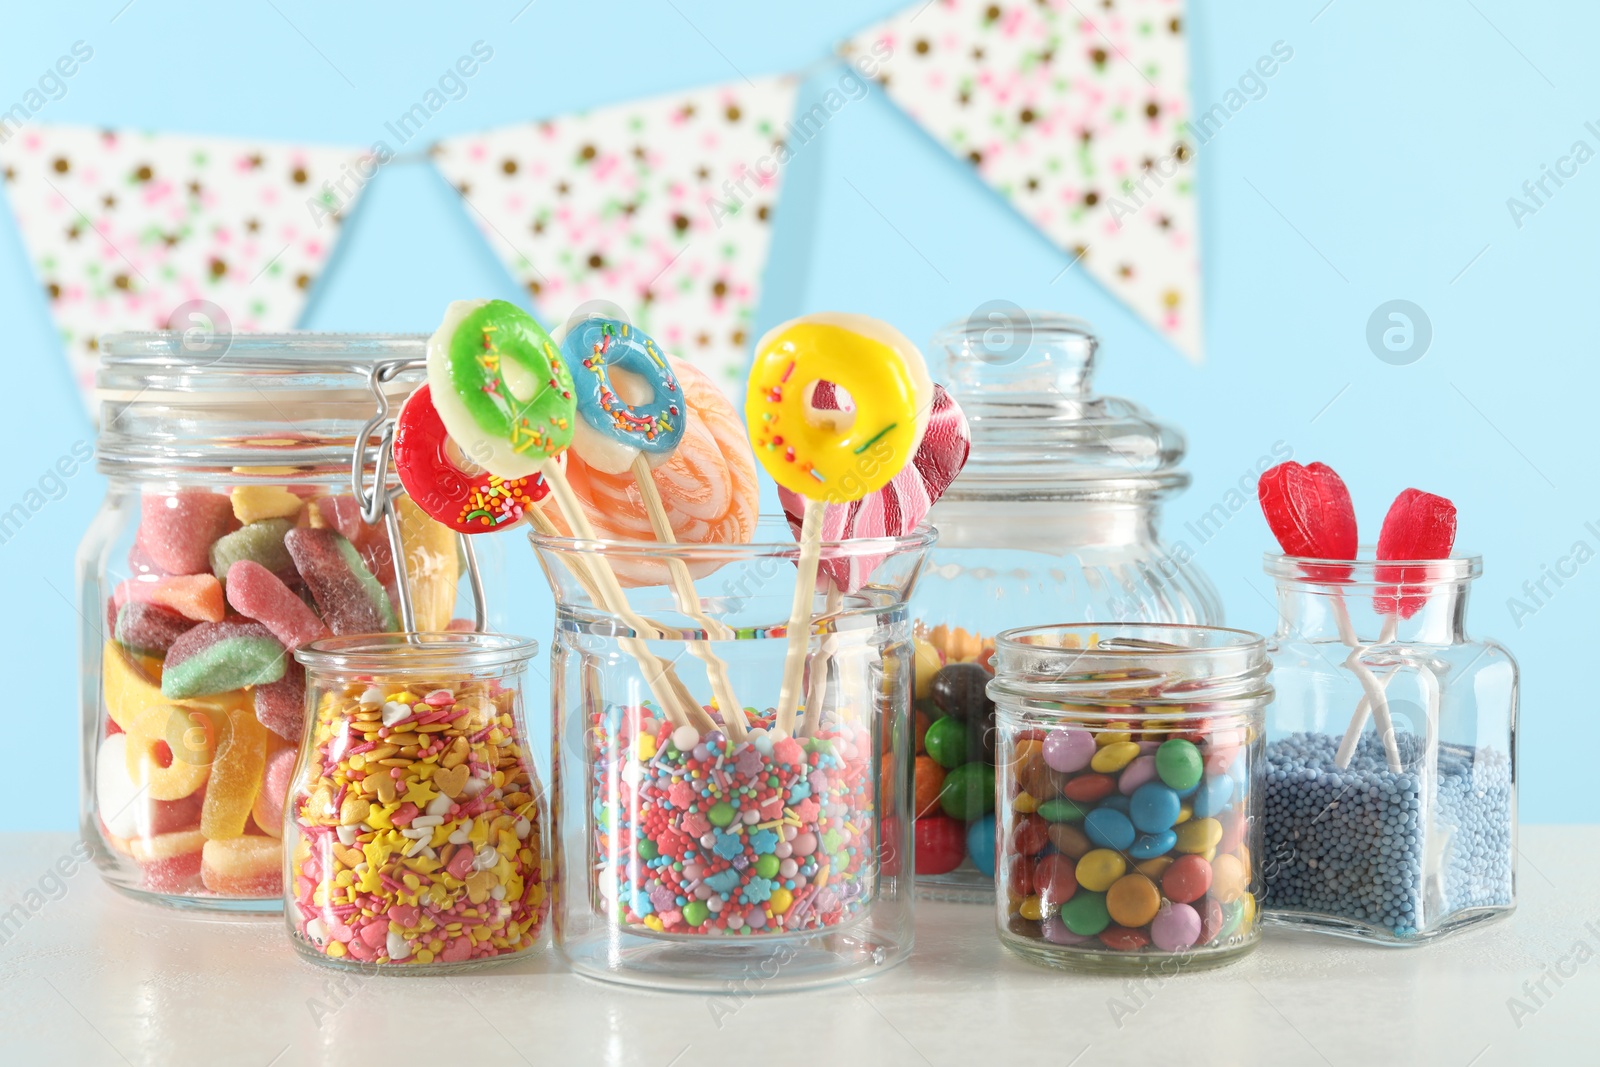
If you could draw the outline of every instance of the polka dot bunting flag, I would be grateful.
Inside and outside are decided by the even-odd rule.
[[[781,146],[798,83],[791,77],[773,77],[683,92],[442,141],[434,149],[435,162],[456,187],[486,238],[547,317],[563,317],[586,300],[618,301],[661,343],[707,372],[726,392],[741,396],[752,326],[787,149]]]
[[[1068,253],[1086,270],[1196,361],[1201,356],[1200,262],[1192,142],[1185,142],[1184,127],[1190,110],[1182,0],[1098,0],[1093,4],[1059,0],[917,0],[910,8],[842,45],[846,55],[889,49],[878,75],[890,98]]]
[[[90,410],[99,336],[108,332],[215,325],[238,331],[288,329],[296,323],[314,281],[332,252],[341,219],[354,202],[362,151],[38,124],[13,133],[0,146],[0,166],[5,192],[61,336],[74,377]],[[346,194],[329,192],[342,179]]]

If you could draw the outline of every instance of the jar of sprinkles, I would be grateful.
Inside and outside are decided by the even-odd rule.
[[[1265,569],[1276,585],[1280,619],[1270,647],[1276,696],[1268,711],[1264,785],[1266,918],[1273,923],[1390,945],[1415,945],[1469,925],[1507,915],[1515,906],[1517,665],[1497,642],[1469,637],[1465,628],[1468,587],[1483,569],[1479,557],[1381,563],[1366,557],[1339,564],[1268,554]]]
[[[320,640],[296,652],[306,671],[310,722],[289,792],[283,831],[287,854],[285,909],[291,940],[300,954],[318,963],[399,973],[442,973],[498,962],[526,953],[540,942],[549,905],[545,799],[526,739],[520,681],[537,643],[500,634],[449,632],[352,636]]]
[[[575,971],[591,977],[656,988],[718,992],[789,990],[880,974],[909,955],[912,941],[911,636],[906,598],[933,535],[924,527],[907,536],[822,542],[822,568],[853,567],[871,575],[815,620],[802,705],[789,720],[777,712],[794,594],[796,543],[782,519],[760,520],[751,544],[678,544],[531,535],[558,603],[551,669],[556,744],[557,830],[561,853],[554,929],[558,946]],[[666,586],[633,582],[675,561],[695,576],[703,617],[690,616]],[[587,580],[601,565],[613,568],[625,586],[628,613],[596,603]],[[708,657],[723,664],[737,707],[712,699]]]
[[[1028,959],[1067,969],[1109,972],[1176,971],[1228,963],[1253,949],[1259,938],[1259,788],[1264,708],[1271,695],[1264,638],[1244,631],[1196,626],[1115,623],[1044,626],[1003,631],[996,640],[996,678],[987,687],[997,711],[998,829],[996,844],[996,907],[1001,943]]]

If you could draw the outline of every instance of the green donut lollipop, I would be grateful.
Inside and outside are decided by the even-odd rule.
[[[564,450],[572,440],[575,412],[574,384],[551,337],[528,312],[502,300],[454,301],[427,345],[427,373],[433,401],[449,435],[467,458],[503,479],[535,475],[543,462]]]

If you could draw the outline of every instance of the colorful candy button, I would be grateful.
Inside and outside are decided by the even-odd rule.
[[[1161,782],[1149,782],[1139,787],[1130,798],[1130,815],[1133,826],[1146,833],[1161,833],[1169,830],[1177,823],[1182,803],[1175,790]]]
[[[1111,922],[1105,901],[1104,892],[1078,892],[1061,907],[1059,914],[1060,919],[1072,933],[1090,937],[1100,934]]]
[[[996,823],[995,816],[991,814],[982,817],[971,823],[967,831],[967,853],[973,864],[985,877],[994,877],[996,861]]]
[[[1096,751],[1095,735],[1084,729],[1076,727],[1065,727],[1050,732],[1043,742],[1043,761],[1053,770],[1064,773],[1073,773],[1088,767]]]
[[[1248,870],[1239,858],[1230,854],[1217,856],[1210,866],[1213,874],[1212,892],[1222,904],[1232,904],[1243,896],[1248,884]]]
[[[928,755],[947,770],[959,767],[967,762],[968,749],[967,740],[968,731],[965,723],[953,717],[947,716],[935,720],[929,727],[923,743]]]
[[[1137,860],[1149,860],[1163,856],[1174,848],[1177,839],[1175,832],[1169,830],[1158,833],[1141,835],[1127,851],[1130,858]]]
[[[1042,858],[1035,867],[1033,874],[1033,886],[1046,908],[1055,908],[1071,899],[1078,889],[1074,862],[1063,854],[1052,854]]]
[[[1113,774],[1123,769],[1139,755],[1139,746],[1130,740],[1106,745],[1098,749],[1091,759],[1090,766],[1093,771],[1108,774]]]
[[[1079,859],[1075,871],[1075,876],[1080,886],[1095,893],[1103,893],[1126,872],[1127,864],[1121,853],[1105,848],[1098,848],[1092,850]]]
[[[1115,780],[1107,775],[1096,773],[1078,775],[1066,782],[1061,791],[1070,800],[1089,803],[1097,802],[1110,795],[1115,790]]]
[[[1180,852],[1199,854],[1215,848],[1222,836],[1222,827],[1219,821],[1213,818],[1196,818],[1181,824],[1176,831],[1178,839],[1177,848]]]
[[[1125,927],[1136,928],[1146,925],[1156,916],[1161,904],[1161,895],[1154,882],[1142,874],[1135,873],[1122,876],[1113,883],[1106,893],[1106,905],[1111,918],[1117,923]]]
[[[1205,778],[1192,800],[1194,815],[1201,817],[1214,817],[1226,809],[1232,798],[1235,784],[1233,779],[1225,774]]]
[[[1037,814],[1052,823],[1079,822],[1083,821],[1089,811],[1086,807],[1072,800],[1059,798],[1040,804]]]
[[[1157,773],[1154,754],[1138,756],[1122,770],[1117,781],[1118,792],[1129,797],[1141,786],[1157,779]]]
[[[1181,794],[1185,794],[1199,784],[1203,771],[1203,762],[1198,748],[1190,741],[1175,738],[1164,742],[1157,751],[1155,756],[1158,775],[1164,783]]]
[[[1084,821],[1084,831],[1094,844],[1102,848],[1123,851],[1133,844],[1136,836],[1134,826],[1127,816],[1113,809],[1101,807],[1088,813]]]
[[[1163,905],[1150,924],[1150,934],[1157,948],[1170,952],[1182,951],[1196,944],[1201,934],[1202,922],[1200,915],[1193,907],[1184,903],[1169,903]]]
[[[1205,894],[1213,883],[1213,867],[1199,855],[1186,855],[1176,858],[1161,877],[1162,889],[1168,899],[1176,902],[1187,903],[1197,900]]]

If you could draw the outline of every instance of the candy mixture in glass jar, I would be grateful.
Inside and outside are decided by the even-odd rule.
[[[1000,634],[993,692],[998,706],[999,821],[997,849],[997,912],[1001,941],[1027,958],[1066,968],[1113,971],[1212,966],[1251,951],[1258,939],[1262,709],[1271,696],[1264,640],[1244,631],[1168,625],[1072,625],[1023,629]]]
[[[196,341],[180,334],[107,337],[100,382],[104,398],[98,458],[110,481],[108,496],[80,551],[80,583],[87,603],[82,638],[84,751],[83,832],[106,879],[121,889],[176,906],[275,911],[282,904],[282,810],[295,755],[305,729],[305,677],[291,652],[316,638],[396,628],[395,548],[384,525],[366,525],[351,489],[353,441],[375,405],[364,367],[380,356],[421,355],[421,339],[263,336]],[[396,504],[410,596],[420,626],[442,630],[453,625],[461,570],[455,534],[400,497]]]
[[[993,895],[988,844],[996,835],[989,784],[995,772],[989,711],[981,695],[996,634],[1012,627],[1068,621],[1118,621],[1218,625],[1224,620],[1220,600],[1193,558],[1196,545],[1160,534],[1161,506],[1187,486],[1183,434],[1127,399],[1095,394],[1091,382],[1098,342],[1087,323],[1058,314],[1013,308],[1007,314],[955,322],[936,335],[951,393],[972,424],[971,452],[965,466],[927,515],[940,535],[913,602],[917,643],[917,870],[919,891],[945,899],[986,901]],[[1213,533],[1204,517],[1197,536]]]
[[[616,900],[619,921],[667,934],[774,934],[822,929],[851,921],[865,905],[875,864],[871,831],[875,818],[869,733],[846,723],[830,723],[804,739],[772,734],[773,715],[752,716],[748,739],[735,745],[720,728],[702,734],[692,725],[673,728],[655,708],[612,706],[594,725],[594,853],[614,860],[597,871],[602,897]]]
[[[448,633],[358,637],[317,642],[297,654],[306,667],[315,717],[289,794],[286,827],[289,865],[285,912],[293,944],[301,954],[319,961],[446,971],[512,957],[537,945],[549,906],[543,794],[527,748],[519,676],[536,647],[533,641],[488,634]]]

